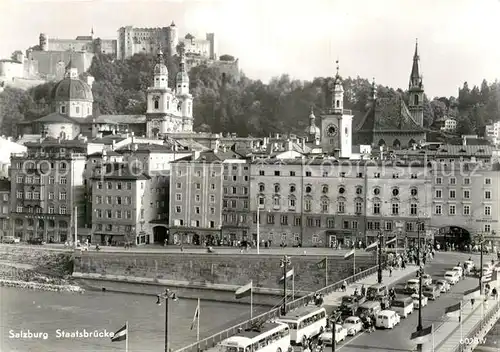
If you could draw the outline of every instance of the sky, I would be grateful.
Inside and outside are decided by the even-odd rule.
[[[374,78],[379,85],[407,89],[416,38],[418,42],[425,89],[428,96],[456,96],[460,86],[467,80],[469,86],[478,85],[485,79],[492,81],[500,77],[500,27],[498,23],[500,16],[500,0],[260,0],[11,0],[0,0],[0,58],[9,58],[13,51],[27,48],[38,43],[39,34],[43,32],[51,38],[74,38],[79,35],[88,35],[93,26],[95,36],[108,39],[116,38],[118,28],[127,25],[142,27],[164,27],[175,21],[182,36],[189,33],[201,38],[208,32],[216,32],[218,55],[229,54],[239,58],[241,68],[248,77],[266,81],[285,72],[295,79],[310,80],[319,76],[335,75],[335,62],[338,58],[341,76]]]

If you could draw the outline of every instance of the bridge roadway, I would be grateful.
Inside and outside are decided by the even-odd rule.
[[[418,311],[416,310],[406,319],[402,319],[400,325],[391,330],[377,330],[371,334],[363,332],[353,337],[346,339],[346,341],[337,345],[337,351],[347,352],[364,351],[370,350],[377,351],[411,351],[415,350],[416,345],[410,341],[410,334],[415,331],[418,323]],[[451,331],[440,331],[439,327],[444,322],[454,318],[447,318],[444,314],[445,308],[457,303],[462,300],[464,291],[477,287],[478,283],[477,278],[466,278],[453,286],[451,291],[442,295],[435,301],[429,301],[428,305],[422,309],[422,323],[424,328],[434,323],[435,335],[435,344],[436,348],[445,339],[450,338],[449,334],[453,332],[458,325],[458,321],[451,327]],[[426,272],[432,275],[433,279],[441,279],[445,271],[458,263],[468,259],[471,255],[462,253],[448,252],[446,253],[437,253],[435,260],[426,266]],[[470,303],[464,307],[464,318],[470,311]],[[476,266],[479,266],[479,256],[473,256],[471,257],[475,262]],[[424,350],[432,350],[432,343],[424,345]],[[491,260],[492,256],[484,256],[484,261]],[[444,352],[446,349],[438,350]]]

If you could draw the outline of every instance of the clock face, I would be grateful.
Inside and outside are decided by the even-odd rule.
[[[335,136],[337,133],[337,127],[335,125],[331,124],[329,126],[328,124],[326,131],[328,136]]]

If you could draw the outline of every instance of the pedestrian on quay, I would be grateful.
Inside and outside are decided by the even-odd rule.
[[[389,266],[389,277],[392,277],[393,267],[391,266]]]
[[[471,298],[471,308],[475,307],[474,306],[475,300],[474,298]]]
[[[366,296],[366,288],[364,284],[363,284],[361,288],[361,296],[364,297]]]
[[[495,301],[499,300],[498,299],[498,292],[496,288],[493,288],[492,293],[493,296]]]

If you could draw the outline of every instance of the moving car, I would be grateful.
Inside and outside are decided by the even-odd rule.
[[[436,286],[439,288],[441,293],[445,293],[450,291],[451,289],[451,287],[448,281],[444,279],[443,279],[436,281]]]
[[[463,277],[463,268],[458,266],[452,268],[452,271],[456,272],[459,278],[459,279]]]
[[[365,297],[350,295],[352,296],[343,296],[341,302],[340,309],[342,316],[346,317],[353,316],[356,312],[361,304],[365,302],[366,298]]]
[[[436,285],[430,285],[423,288],[422,293],[424,295],[429,299],[432,300],[436,300],[439,296],[440,298],[441,293],[439,289]]]
[[[445,278],[451,285],[455,285],[459,280],[458,274],[454,271],[447,271],[444,276],[444,280]]]
[[[427,274],[423,274],[422,279],[422,285],[424,286],[428,286],[432,284],[432,279],[431,275]]]
[[[419,279],[412,279],[408,280],[404,289],[404,293],[410,295],[418,292],[419,288]]]
[[[411,298],[407,296],[402,296],[393,300],[392,303],[391,307],[393,311],[394,311],[404,318],[408,318],[406,317],[413,312],[414,306],[412,298]]]
[[[474,262],[472,260],[468,260],[464,262],[465,265],[468,271],[470,272],[475,266]]]
[[[389,310],[384,310],[379,312],[376,318],[375,325],[378,328],[386,328],[391,329],[395,327],[396,325],[400,323],[400,317],[395,311]]]
[[[413,301],[413,305],[415,309],[419,309],[419,295],[417,294],[413,294],[411,297]],[[424,295],[423,294],[421,299],[422,303],[422,308],[425,307],[428,303],[428,297],[427,297]]]
[[[360,305],[358,309],[357,315],[362,318],[370,316],[374,319],[375,319],[376,315],[382,310],[380,302],[376,301],[367,301]]]
[[[348,336],[353,336],[355,335],[362,330],[362,323],[360,318],[353,316],[351,316],[346,319],[343,325],[343,326],[346,330]]]
[[[336,343],[338,343],[342,341],[344,341],[347,336],[347,330],[341,325],[336,324],[335,327],[335,339]],[[319,338],[321,341],[327,345],[332,345],[332,331],[325,331],[327,332],[322,333]]]

